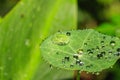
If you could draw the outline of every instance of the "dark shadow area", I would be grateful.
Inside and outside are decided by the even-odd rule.
[[[0,16],[3,17],[16,5],[19,1],[20,0],[0,0]]]

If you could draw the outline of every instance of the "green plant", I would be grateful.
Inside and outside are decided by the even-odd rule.
[[[47,80],[50,78],[54,78],[54,76],[61,75],[63,71],[59,72],[58,70],[54,69],[54,73],[51,72],[48,67],[41,59],[41,54],[39,48],[40,44],[44,38],[48,37],[47,36],[56,32],[59,30],[69,30],[76,29],[76,0],[30,0],[20,0],[16,6],[7,14],[4,17],[0,18],[0,80]],[[57,75],[56,74],[55,71],[58,71],[58,73]],[[67,78],[63,76],[62,76],[61,78]],[[49,74],[49,76],[45,77],[45,76]],[[68,77],[70,74],[69,72]]]
[[[59,32],[47,38],[41,45],[41,52],[43,56],[44,59],[50,64],[56,67],[69,70],[77,70],[81,72],[81,71],[85,71],[90,72],[94,74],[99,74],[99,72],[105,69],[112,67],[119,58],[120,54],[120,40],[119,38],[106,35],[99,33],[96,31],[92,29],[86,29],[88,30],[83,30],[63,32]],[[78,74],[78,79],[76,80],[79,80],[79,76]]]

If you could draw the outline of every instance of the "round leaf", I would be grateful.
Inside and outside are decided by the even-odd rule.
[[[56,67],[71,70],[77,70],[91,72],[98,72],[102,70],[110,67],[119,59],[120,51],[120,42],[119,38],[115,37],[108,36],[100,33],[91,29],[87,29],[89,30],[81,30],[65,32],[58,32],[55,34],[46,39],[41,45],[41,52],[43,56],[44,59],[52,65]]]

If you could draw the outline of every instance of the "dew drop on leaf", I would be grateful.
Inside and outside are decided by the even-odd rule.
[[[69,61],[70,57],[69,56],[65,56],[64,60],[65,59],[67,61]]]
[[[82,62],[80,62],[79,65],[82,66],[85,64]]]
[[[71,64],[70,67],[73,68],[74,66],[75,65]]]
[[[80,49],[76,52],[80,55],[84,54],[83,53],[83,49]]]
[[[85,46],[87,46],[87,43],[84,43]]]
[[[115,41],[111,41],[110,44],[111,46],[115,46]]]
[[[81,61],[80,60],[76,60],[76,65],[78,65]]]
[[[73,54],[73,58],[78,59],[78,54]]]
[[[67,32],[66,35],[69,36],[72,34],[69,32]]]
[[[117,52],[120,52],[120,48],[117,48]]]
[[[52,41],[53,43],[61,46],[66,45],[69,43],[69,37],[67,35],[63,34],[59,34],[61,33],[54,35],[52,39]]]

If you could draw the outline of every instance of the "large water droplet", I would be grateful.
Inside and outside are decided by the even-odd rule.
[[[115,46],[115,41],[111,41],[110,44],[111,46]]]
[[[55,44],[62,46],[68,44],[70,40],[69,41],[69,36],[68,36],[64,34],[59,34],[61,33],[54,35],[52,39],[52,42]]]

